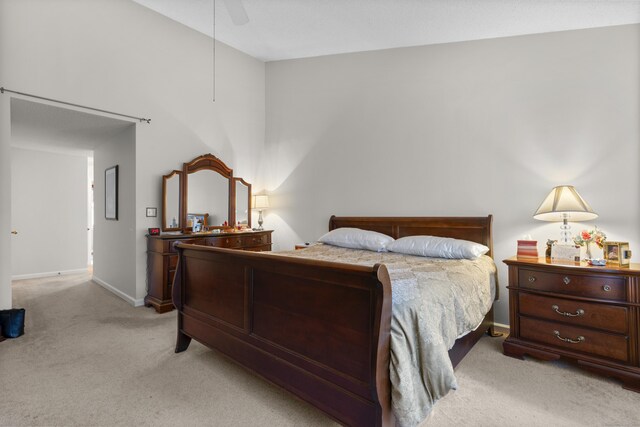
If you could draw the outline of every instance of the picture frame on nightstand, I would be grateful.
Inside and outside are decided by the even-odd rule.
[[[629,267],[632,254],[628,242],[622,242],[606,241],[603,246],[604,257],[608,265],[612,265],[622,267]]]

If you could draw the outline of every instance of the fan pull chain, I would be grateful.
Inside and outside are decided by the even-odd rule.
[[[217,101],[216,100],[216,31],[215,33],[216,25],[216,0],[213,0],[213,77],[212,75],[213,83],[213,102]]]

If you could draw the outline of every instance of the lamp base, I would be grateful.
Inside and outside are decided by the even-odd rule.
[[[563,222],[560,227],[561,231],[560,235],[561,237],[557,244],[564,245],[575,245],[575,244],[571,236],[571,230],[570,232],[571,227],[568,223],[568,215],[563,213]]]
[[[259,210],[259,214],[258,221],[259,227],[256,229],[261,231],[264,230],[263,225],[263,223],[262,210]]]

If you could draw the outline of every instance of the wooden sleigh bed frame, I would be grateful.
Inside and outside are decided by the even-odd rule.
[[[178,311],[177,353],[186,350],[192,338],[220,352],[274,384],[278,385],[321,410],[340,423],[351,426],[394,426],[395,420],[391,408],[391,387],[389,376],[391,310],[391,284],[386,267],[379,264],[369,267],[194,245],[178,244],[179,260],[173,287],[173,302]],[[396,238],[412,235],[430,235],[463,239],[485,244],[492,251],[491,215],[484,217],[330,217],[329,229],[353,227],[380,232]],[[493,332],[493,308],[478,329],[457,340],[449,355],[454,368],[486,331]]]

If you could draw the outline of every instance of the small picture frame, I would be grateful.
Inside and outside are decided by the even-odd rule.
[[[146,210],[146,217],[157,217],[157,208],[153,207],[147,207]]]
[[[632,254],[628,242],[622,242],[606,241],[603,247],[604,257],[608,265],[623,267],[629,267]]]
[[[205,213],[187,213],[187,228],[191,228],[191,232],[199,232],[203,231],[209,225],[208,220],[209,214]]]

